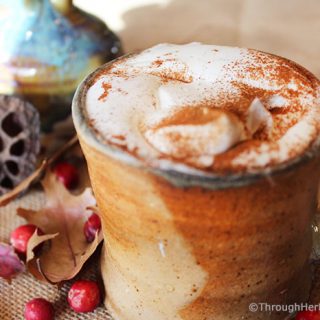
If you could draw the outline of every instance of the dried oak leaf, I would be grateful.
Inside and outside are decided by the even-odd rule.
[[[4,243],[0,243],[0,276],[9,282],[10,282],[12,278],[13,278],[20,273],[24,271],[25,267],[17,255],[14,251],[13,247],[9,245]]]
[[[94,252],[97,247],[102,240],[102,234],[99,232],[92,243],[87,243],[83,230],[84,224],[92,212],[87,208],[95,205],[95,200],[89,187],[81,195],[73,195],[59,182],[54,174],[48,172],[42,182],[46,198],[46,204],[41,210],[36,211],[20,208],[17,210],[19,215],[24,218],[30,223],[34,224],[40,228],[46,235],[33,234],[28,243],[27,254],[27,266],[29,271],[37,278],[53,284],[57,284],[63,281],[73,278],[81,269],[83,265]],[[50,243],[41,251],[40,256],[36,257],[32,251],[40,244],[50,239]]]

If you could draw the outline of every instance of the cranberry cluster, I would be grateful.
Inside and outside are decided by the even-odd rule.
[[[88,280],[77,280],[71,287],[69,291],[67,300],[71,308],[77,313],[90,312],[94,311],[97,308],[101,301],[101,295],[99,287],[96,282]],[[31,300],[27,303],[25,307],[24,316],[26,320],[54,320],[54,309],[52,303],[42,298],[36,298]]]
[[[87,312],[91,312],[97,308],[101,301],[101,292],[99,286],[95,281],[87,280],[78,280],[74,282],[69,291],[67,300],[71,308],[78,313]],[[10,241],[16,252],[23,257],[26,255],[28,242],[32,235],[36,232],[41,236],[45,233],[35,225],[31,224],[26,224],[20,226],[13,230],[10,237]],[[54,309],[52,303],[42,298],[36,298],[29,301],[25,307],[24,316],[26,320],[54,320]],[[72,189],[78,186],[79,176],[77,168],[72,164],[65,162],[59,162],[53,169],[53,171],[57,177],[64,185],[68,189]],[[99,216],[94,212],[85,222],[83,231],[88,243],[94,240],[96,234],[101,228],[101,222]],[[41,249],[41,246],[36,249]]]

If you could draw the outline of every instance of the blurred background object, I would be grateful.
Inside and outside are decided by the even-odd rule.
[[[118,56],[121,51],[120,43],[118,39],[101,20],[73,6],[72,0],[0,0],[0,94],[18,94],[36,106],[40,112],[42,129],[48,132],[54,122],[65,117],[70,111],[71,102],[75,90],[80,81],[91,71],[95,69],[100,65]]]
[[[160,42],[170,42],[181,43],[193,41],[202,41],[212,44],[241,46],[254,48],[284,56],[296,61],[320,76],[320,36],[320,0],[197,0],[119,0],[115,1],[105,0],[75,0],[76,5],[97,15],[102,19],[108,22],[109,26],[119,35],[123,42],[125,51],[129,52],[145,48]]]

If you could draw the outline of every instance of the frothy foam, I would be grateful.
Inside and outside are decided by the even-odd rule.
[[[294,63],[282,58],[253,50],[191,43],[186,45],[161,44],[137,54],[118,60],[97,77],[87,93],[85,114],[90,125],[104,143],[115,145],[150,166],[189,172],[196,169],[201,172],[254,171],[285,162],[301,154],[313,144],[318,143],[320,127],[320,85],[318,80],[308,72]]]

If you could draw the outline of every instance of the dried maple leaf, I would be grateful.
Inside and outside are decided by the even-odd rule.
[[[25,267],[23,263],[22,263],[17,255],[14,251],[13,247],[9,245],[4,243],[0,243],[0,276],[10,282],[12,278],[13,278],[18,274],[24,271]]]
[[[27,265],[29,270],[36,278],[50,282],[55,284],[72,278],[79,272],[86,261],[93,253],[103,238],[101,232],[99,232],[92,243],[87,243],[83,230],[84,224],[92,212],[87,208],[95,205],[95,200],[89,187],[81,195],[73,195],[59,182],[54,174],[48,172],[42,182],[46,198],[46,204],[41,210],[36,211],[19,208],[17,213],[26,219],[30,223],[34,224],[40,228],[46,235],[40,235],[34,234],[30,239],[28,243],[27,254]],[[33,251],[39,244],[50,239],[50,245],[42,251],[39,257],[34,256]]]

